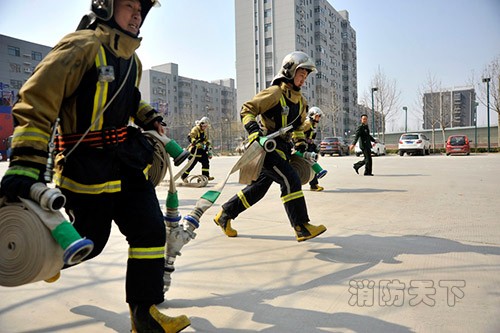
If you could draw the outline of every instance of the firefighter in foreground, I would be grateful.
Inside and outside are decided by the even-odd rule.
[[[140,45],[139,30],[150,9],[159,3],[155,0],[111,0],[102,2],[92,1],[91,13],[83,18],[77,31],[64,37],[45,58],[19,92],[19,98],[12,111],[15,124],[10,165],[1,182],[1,194],[13,200],[18,196],[28,198],[30,186],[35,182],[42,181],[47,162],[47,146],[53,124],[60,117],[59,134],[57,138],[58,160],[54,181],[67,198],[66,210],[79,234],[94,241],[95,247],[87,259],[97,256],[103,249],[110,235],[113,219],[129,243],[126,279],[126,301],[129,305],[133,332],[179,332],[191,324],[187,316],[169,317],[159,312],[155,305],[164,302],[163,277],[166,231],[163,215],[152,183],[146,179],[144,171],[152,161],[153,150],[137,126],[127,126],[131,118],[141,128],[163,133],[162,120],[157,111],[140,99],[138,86],[142,69],[135,51]]]
[[[316,137],[317,126],[323,114],[319,107],[311,107],[308,112],[308,116],[305,122],[304,127],[304,134],[306,138],[306,141],[308,145],[307,151],[317,153],[319,152],[318,148],[314,141]],[[318,176],[315,174],[313,179],[309,183],[311,191],[323,191],[325,187],[319,186]]]
[[[202,175],[207,177],[209,181],[215,178],[210,176],[209,166],[209,161],[212,157],[212,148],[211,143],[209,140],[208,132],[209,120],[207,117],[203,117],[198,121],[196,121],[195,126],[191,130],[188,136],[190,143],[188,149],[191,154],[191,158],[195,158],[195,159],[189,168],[183,173],[181,177],[183,181],[187,181],[188,176],[198,162],[201,162],[202,170]]]
[[[302,191],[300,178],[289,162],[291,157],[293,147],[300,152],[305,152],[307,148],[303,127],[306,117],[307,103],[300,90],[310,73],[316,71],[315,65],[308,55],[302,52],[292,52],[285,57],[280,70],[273,80],[270,87],[260,92],[251,100],[243,104],[241,111],[242,122],[249,135],[249,144],[263,135],[263,129],[258,125],[257,117],[260,116],[260,120],[269,135],[289,125],[293,125],[292,133],[288,133],[276,138],[277,147],[274,151],[266,154],[261,172],[256,180],[235,195],[228,201],[222,205],[222,209],[216,216],[214,220],[228,237],[237,237],[237,231],[231,227],[231,220],[236,218],[242,212],[256,203],[264,197],[273,182],[280,184],[282,201],[290,222],[295,231],[297,241],[301,242],[315,237],[326,231],[326,227],[322,225],[317,226],[310,224],[305,199]]]

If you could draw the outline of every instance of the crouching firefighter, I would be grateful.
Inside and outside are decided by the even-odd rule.
[[[163,284],[166,232],[163,215],[153,185],[147,178],[147,170],[153,159],[153,148],[139,129],[154,130],[163,135],[162,118],[157,111],[143,101],[138,88],[142,69],[135,51],[140,45],[139,30],[150,9],[160,3],[156,0],[92,0],[91,12],[82,19],[77,31],[64,37],[40,63],[30,78],[19,91],[19,99],[12,111],[15,125],[10,166],[1,183],[1,193],[10,196],[24,196],[33,183],[40,179],[47,161],[47,146],[53,122],[60,117],[56,147],[57,151],[54,182],[66,197],[65,209],[75,229],[83,236],[94,241],[94,248],[85,260],[91,259],[101,253],[109,238],[113,220],[129,244],[126,279],[126,301],[129,305],[133,332],[179,332],[191,324],[187,316],[169,317],[160,313],[156,305],[164,301]]]

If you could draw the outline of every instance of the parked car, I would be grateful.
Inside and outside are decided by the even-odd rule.
[[[375,137],[376,142],[372,142],[372,145],[371,150],[372,154],[378,156],[382,155],[386,155],[386,148],[385,144]],[[358,156],[362,155],[362,152],[359,146],[359,139],[355,146],[355,152],[356,156]]]
[[[446,154],[447,156],[451,154],[463,154],[470,155],[470,142],[467,136],[468,135],[452,135],[450,136],[449,136],[446,142]]]
[[[406,153],[411,154],[429,155],[431,146],[430,141],[424,134],[420,133],[407,133],[400,136],[398,147],[399,155],[402,156]]]
[[[323,156],[326,154],[330,154],[332,156],[337,153],[339,156],[345,155],[349,155],[349,145],[345,139],[341,137],[326,137],[321,141],[320,146],[320,155]]]

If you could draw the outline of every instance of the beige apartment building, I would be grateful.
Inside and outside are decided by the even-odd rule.
[[[355,129],[358,122],[357,99],[357,61],[356,32],[350,25],[348,11],[336,11],[327,0],[259,0],[245,1],[235,0],[236,44],[236,76],[238,92],[237,105],[240,106],[261,90],[266,88],[280,68],[285,55],[295,50],[307,53],[314,59],[318,72],[311,76],[303,90],[310,106],[319,106],[325,114],[321,124],[321,136],[344,136]]]

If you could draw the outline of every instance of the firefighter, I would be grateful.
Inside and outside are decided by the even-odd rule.
[[[163,278],[166,231],[163,215],[152,183],[147,180],[145,171],[153,161],[153,149],[138,127],[163,133],[162,118],[156,110],[142,100],[138,89],[142,68],[135,51],[140,45],[139,30],[150,9],[160,3],[156,0],[109,0],[105,1],[92,1],[91,12],[82,19],[77,31],[64,37],[40,63],[33,74],[20,90],[19,98],[12,111],[15,125],[10,165],[1,182],[1,194],[14,201],[18,196],[27,197],[33,182],[42,181],[47,162],[47,145],[55,119],[60,118],[56,149],[58,153],[54,182],[67,198],[66,211],[79,234],[92,240],[95,246],[87,260],[100,254],[109,238],[113,220],[129,243],[126,279],[126,301],[129,305],[133,332],[179,332],[191,324],[187,316],[169,317],[159,312],[156,305],[164,301]]]
[[[181,176],[182,180],[186,182],[189,175],[192,170],[199,161],[202,166],[202,175],[206,176],[208,180],[212,180],[215,178],[210,176],[209,167],[209,161],[212,157],[212,148],[211,143],[209,140],[208,132],[209,120],[207,117],[202,117],[201,119],[195,122],[195,126],[191,130],[188,136],[188,140],[191,142],[188,148],[191,154],[190,158],[196,158],[191,165]]]
[[[306,141],[308,145],[307,151],[317,153],[319,152],[318,148],[314,141],[316,137],[317,126],[323,113],[319,107],[314,106],[309,109],[307,118],[304,125],[304,134],[306,138]],[[323,191],[325,187],[319,186],[318,178],[316,174],[315,174],[313,179],[309,183],[311,191]]]
[[[296,240],[300,242],[313,238],[327,230],[324,225],[317,226],[310,224],[305,199],[302,191],[300,178],[290,163],[292,147],[303,153],[307,150],[307,145],[303,130],[304,122],[306,118],[307,103],[302,94],[301,89],[310,73],[316,71],[314,63],[307,54],[300,52],[293,52],[285,56],[279,72],[274,78],[270,87],[261,91],[251,100],[243,104],[240,115],[244,126],[249,134],[248,138],[250,143],[262,136],[263,129],[258,125],[258,115],[268,134],[275,132],[289,125],[293,125],[293,132],[276,138],[277,145],[275,150],[265,156],[262,169],[257,179],[240,191],[224,204],[214,220],[228,237],[237,237],[237,231],[231,227],[231,220],[236,218],[242,212],[255,204],[264,197],[273,182],[277,182],[281,188],[281,199],[290,222],[296,233]]]

